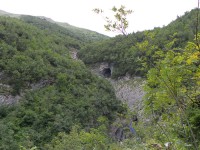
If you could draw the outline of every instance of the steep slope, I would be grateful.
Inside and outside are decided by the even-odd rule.
[[[80,41],[83,42],[80,44],[90,43],[96,41],[100,41],[110,38],[106,36],[93,31],[88,30],[86,29],[80,28],[70,25],[66,23],[56,22],[48,18],[44,17],[38,17],[22,15],[19,17],[24,21],[38,27],[42,29],[50,29],[50,31],[56,32],[65,36],[70,36],[70,37]]]
[[[0,11],[0,16],[8,16],[18,18],[21,16],[18,14],[14,14],[1,10]]]
[[[110,39],[106,41],[89,44],[82,48],[78,54],[80,58],[87,64],[92,64],[101,62],[105,62],[110,64],[113,68],[112,73],[112,77],[114,78],[125,75],[127,73],[134,75],[145,76],[146,72],[153,66],[157,59],[157,57],[162,57],[157,53],[164,53],[171,49],[175,49],[180,50],[186,45],[188,41],[193,41],[195,33],[196,27],[196,16],[197,10],[193,10],[190,12],[186,12],[184,16],[179,17],[174,21],[165,27],[161,28],[154,28],[156,29],[130,34],[126,37],[122,36],[118,36],[114,38]]]
[[[68,23],[56,22],[56,24],[57,24],[64,27],[70,31],[71,31],[71,34],[77,36],[79,36],[81,38],[87,37],[87,40],[90,42],[99,41],[109,39],[109,37],[102,34],[98,33],[97,32],[86,29],[76,27],[69,24]]]
[[[81,28],[76,27],[71,25],[67,23],[57,22],[49,18],[42,16],[32,16],[28,15],[14,14],[0,10],[0,16],[7,16],[16,18],[21,19],[26,22],[38,27],[42,29],[50,29],[49,31],[53,30],[53,32],[54,32],[64,35],[62,36],[67,36],[76,40],[78,40],[85,44],[85,43],[97,41],[101,41],[107,39],[109,39],[109,37],[102,34],[98,33],[97,32]]]
[[[107,117],[111,122],[117,112],[122,112],[124,109],[116,98],[112,86],[106,81],[92,74],[81,61],[73,60],[69,54],[70,48],[79,48],[81,41],[73,37],[67,36],[54,29],[52,24],[45,24],[50,27],[42,29],[34,25],[18,19],[7,17],[0,17],[0,96],[5,98],[11,96],[15,97],[18,96],[18,102],[14,101],[14,105],[1,104],[0,113],[0,149],[19,149],[19,145],[30,147],[36,144],[40,149],[60,132],[64,132],[68,133],[73,125],[77,124],[82,128],[89,128],[98,126],[97,120],[101,116]]]

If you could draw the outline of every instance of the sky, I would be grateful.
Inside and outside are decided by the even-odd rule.
[[[182,16],[187,11],[189,11],[197,7],[198,0],[0,0],[0,9],[11,13],[18,14],[23,14],[37,16],[44,16],[60,22],[65,22],[78,27],[85,28],[91,30],[110,36],[114,36],[120,33],[114,33],[105,31],[104,27],[105,21],[103,16],[95,14],[92,10],[95,8],[100,8],[104,10],[104,14],[109,17],[112,16],[111,10],[113,6],[119,7],[123,5],[128,9],[133,10],[133,13],[127,18],[129,22],[129,27],[127,30],[128,33],[152,29],[155,27],[161,27],[165,26],[178,17],[176,16]]]

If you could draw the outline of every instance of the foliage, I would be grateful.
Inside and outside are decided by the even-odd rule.
[[[198,102],[197,95],[199,95],[199,78],[200,58],[200,54],[197,44],[189,42],[185,49],[179,52],[172,50],[167,52],[164,59],[162,59],[156,63],[155,67],[149,70],[147,77],[147,84],[146,89],[147,93],[146,98],[146,108],[149,113],[152,113],[153,119],[160,126],[164,133],[164,136],[160,140],[171,141],[176,144],[176,139],[183,140],[185,143],[185,145],[192,145],[193,149],[198,149],[197,142],[200,140],[196,137],[199,137],[200,127],[198,122],[199,116],[194,112],[198,112],[200,108]],[[186,114],[189,112],[189,116]]]
[[[115,14],[114,13],[114,18],[115,20],[114,21],[112,20],[108,17],[106,17],[106,23],[108,24],[104,25],[104,26],[107,31],[117,31],[123,34],[123,35],[127,35],[126,29],[128,28],[127,14],[128,15],[132,13],[132,10],[126,10],[124,5],[123,7],[122,4],[120,8],[116,8],[115,5],[112,9],[112,10]],[[100,14],[98,13],[103,13],[103,10],[97,8],[93,10],[95,13]]]
[[[77,35],[70,32],[54,24],[50,23],[45,19],[26,16],[21,17],[21,20],[7,17],[0,17],[0,84],[7,87],[1,91],[1,95],[21,95],[20,101],[14,105],[0,105],[0,149],[8,150],[27,149],[112,149],[120,150],[131,149],[148,149],[165,148],[164,144],[168,141],[171,145],[170,149],[198,149],[200,138],[200,91],[199,87],[200,83],[200,52],[197,41],[192,41],[195,30],[194,21],[193,20],[196,10],[192,10],[165,27],[161,28],[155,28],[154,30],[134,33],[126,36],[118,36],[109,40],[86,44],[92,40],[82,39]],[[69,52],[71,48],[79,49],[82,46],[79,56],[85,63],[90,64],[101,62],[107,62],[114,65],[112,77],[116,78],[127,73],[133,75],[146,76],[146,95],[144,100],[144,104],[145,111],[140,115],[139,122],[134,125],[137,135],[126,139],[122,142],[116,142],[111,138],[109,129],[110,125],[115,119],[117,114],[121,114],[128,115],[125,107],[116,99],[114,91],[111,85],[105,80],[92,74],[80,60],[74,60],[70,57]],[[114,7],[115,12],[119,11]]]
[[[173,21],[168,25],[162,28],[155,28],[152,30],[140,32],[133,33],[126,36],[127,37],[121,36],[117,36],[108,40],[94,43],[85,46],[81,48],[80,52],[78,53],[80,58],[87,64],[92,64],[100,62],[106,62],[114,64],[113,75],[114,78],[124,75],[127,73],[138,76],[146,76],[147,71],[154,66],[156,61],[161,57],[158,53],[163,53],[163,56],[168,50],[175,49],[178,51],[184,48],[188,41],[192,41],[195,34],[196,14],[197,10],[195,9],[190,12],[186,12],[183,16],[179,17],[174,21]]]
[[[48,18],[42,17],[38,17],[23,15],[22,16],[21,14],[20,19],[43,30],[45,30],[49,32],[50,33],[56,34],[56,36],[67,39],[69,42],[70,46],[74,47],[79,49],[81,45],[82,45],[96,41],[101,41],[107,39],[108,39],[108,37],[104,35],[100,34],[96,32],[80,28],[75,27],[65,23],[56,22]]]
[[[95,129],[93,128],[89,131],[80,130],[77,126],[74,126],[70,133],[71,134],[59,133],[57,137],[52,140],[50,144],[46,145],[46,147],[45,148],[49,150],[65,150],[63,149],[70,150],[83,150],[81,149],[89,150],[93,149],[102,150],[106,150],[104,149],[111,150],[125,150],[129,149],[134,150],[146,150],[146,146],[145,144],[140,142],[133,138],[131,139],[127,139],[121,143],[122,144],[114,142],[107,134],[107,130],[105,133],[105,125],[102,125],[98,127],[100,128]]]
[[[100,150],[105,149],[107,148],[106,143],[110,143],[109,142],[108,136],[107,136],[98,129],[91,129],[91,131],[87,132],[83,130],[79,131],[78,132],[75,126],[70,133],[71,134],[66,135],[65,133],[61,133],[54,139],[53,140],[51,144],[47,146],[49,150],[59,150],[66,149],[66,148],[70,150],[71,149],[75,150],[88,149],[95,149]]]
[[[81,61],[72,59],[69,54],[70,48],[78,48],[81,42],[73,37],[66,36],[65,34],[60,34],[58,27],[51,24],[44,25],[36,19],[35,25],[46,27],[43,30],[33,25],[34,19],[32,23],[28,23],[21,20],[7,17],[0,17],[0,66],[1,74],[0,83],[9,87],[11,89],[5,94],[10,95],[20,95],[22,98],[13,108],[1,107],[0,115],[1,119],[0,124],[1,131],[0,136],[0,141],[1,149],[20,149],[20,146],[29,149],[35,146],[39,149],[43,149],[45,144],[52,140],[60,132],[69,133],[73,125],[77,124],[82,128],[96,128],[98,125],[97,119],[102,116],[107,117],[111,123],[117,113],[125,111],[120,102],[116,99],[114,91],[111,85],[106,81],[92,74]]]

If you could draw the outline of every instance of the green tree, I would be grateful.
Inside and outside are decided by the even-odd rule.
[[[127,19],[127,15],[131,14],[134,11],[130,10],[126,10],[125,6],[121,5],[120,8],[118,8],[114,6],[112,9],[112,10],[114,13],[114,20],[112,20],[108,17],[105,17],[106,24],[104,26],[107,31],[120,32],[124,35],[127,35],[128,34],[126,30],[127,29],[129,24]],[[94,11],[94,12],[98,14],[103,13],[103,10],[98,8],[96,8],[92,10]]]
[[[160,59],[152,69],[150,69],[147,75],[147,81],[146,92],[147,90],[146,99],[146,107],[152,114],[154,118],[155,122],[157,122],[163,133],[163,130],[166,136],[162,138],[168,140],[179,139],[179,137],[187,143],[192,144],[194,149],[198,149],[197,144],[198,140],[195,138],[199,136],[199,130],[195,130],[198,131],[194,133],[194,130],[197,126],[199,129],[199,123],[196,122],[199,116],[194,113],[191,113],[191,117],[187,115],[187,112],[198,112],[200,107],[197,105],[198,101],[197,95],[199,95],[199,72],[200,64],[199,66],[200,58],[199,59],[200,53],[198,47],[195,43],[189,42],[184,51],[178,52],[175,50],[171,50],[166,53],[164,59]]]

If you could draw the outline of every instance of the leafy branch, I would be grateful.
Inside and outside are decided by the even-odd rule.
[[[112,20],[108,17],[106,15],[105,19],[106,23],[104,26],[107,31],[111,31],[114,32],[118,31],[124,35],[128,35],[127,34],[126,28],[127,29],[129,24],[127,20],[127,15],[131,14],[134,11],[130,10],[126,10],[125,6],[121,5],[121,6],[122,7],[118,8],[114,6],[112,9],[112,10],[115,14],[114,15],[114,20]],[[94,11],[94,12],[98,14],[102,14],[104,11],[102,9],[96,8],[92,10]]]

